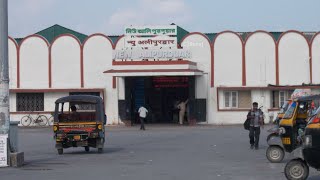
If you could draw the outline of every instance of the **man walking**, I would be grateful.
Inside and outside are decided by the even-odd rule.
[[[250,119],[250,129],[249,129],[250,147],[251,149],[255,148],[256,150],[259,149],[259,142],[260,130],[260,126],[263,126],[264,120],[263,116],[263,112],[259,109],[258,108],[258,104],[259,103],[255,102],[251,105],[253,105],[252,109],[248,112],[247,118]]]
[[[140,130],[145,130],[144,122],[147,115],[148,111],[145,107],[141,106],[138,111],[140,119],[140,121],[141,125]]]
[[[186,101],[182,101],[178,104],[177,108],[180,110],[179,113],[179,122],[181,126],[183,123],[186,110],[187,102],[188,104],[188,98]]]

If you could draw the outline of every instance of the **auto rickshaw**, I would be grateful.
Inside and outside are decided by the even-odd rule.
[[[64,97],[60,98],[55,101],[55,108],[53,129],[56,142],[55,146],[59,154],[63,154],[63,149],[71,147],[84,147],[86,152],[89,152],[89,147],[98,148],[98,152],[101,153],[103,150],[105,139],[105,132],[106,116],[104,112],[104,106],[102,98],[97,96],[87,95],[71,95]]]
[[[291,160],[286,164],[285,169],[285,175],[287,179],[292,180],[304,180],[308,178],[309,174],[309,166],[314,168],[320,171],[320,109],[319,107],[316,113],[310,120],[304,132],[303,137],[303,145],[295,150],[293,152],[295,159]]]
[[[291,152],[295,149],[300,146],[302,142],[299,135],[303,132],[307,124],[308,120],[310,116],[310,111],[311,103],[315,100],[320,99],[320,95],[311,95],[309,96],[305,96],[293,99],[287,110],[282,118],[279,123],[279,127],[270,134],[267,139],[267,142],[269,146],[266,152],[266,156],[269,161],[273,163],[278,163],[282,161],[285,155],[285,152]]]
[[[288,100],[284,103],[280,109],[280,111],[277,116],[273,123],[279,126],[280,121],[283,117],[290,104],[292,103],[292,102],[291,98],[290,100]]]

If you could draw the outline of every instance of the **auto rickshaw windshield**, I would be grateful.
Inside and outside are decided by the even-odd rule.
[[[285,113],[287,110],[290,104],[289,101],[285,101],[283,105],[281,107],[281,113]]]
[[[292,102],[291,104],[285,113],[284,117],[282,118],[287,119],[288,119],[292,117],[295,111],[295,110],[297,103],[296,102]]]
[[[317,110],[312,114],[312,116],[318,114],[319,117],[320,115],[320,105]]]

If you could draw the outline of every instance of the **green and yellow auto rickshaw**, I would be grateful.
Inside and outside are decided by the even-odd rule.
[[[84,147],[87,152],[89,151],[89,147],[98,148],[98,152],[101,153],[103,150],[105,139],[105,132],[106,116],[104,112],[104,106],[102,98],[97,96],[87,95],[69,95],[71,96],[62,97],[55,101],[55,108],[53,129],[56,142],[55,146],[59,154],[63,154],[63,149],[71,147]]]
[[[294,156],[295,158],[288,162],[285,167],[285,176],[290,180],[304,180],[308,178],[309,174],[309,167],[312,167],[320,171],[320,108],[318,108],[318,109],[314,116],[310,118],[310,120],[302,136],[303,142],[302,146],[293,151]]]
[[[280,121],[277,130],[270,134],[267,139],[267,142],[269,146],[266,152],[266,156],[269,161],[273,163],[278,163],[282,161],[285,155],[285,152],[291,152],[295,149],[301,145],[302,141],[300,137],[306,126],[308,121],[312,114],[310,113],[311,105],[314,100],[320,100],[320,95],[311,95],[309,96],[305,96],[297,98],[292,101],[284,115]]]

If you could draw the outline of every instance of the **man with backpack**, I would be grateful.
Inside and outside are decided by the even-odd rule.
[[[263,126],[264,124],[264,118],[262,110],[259,108],[258,110],[258,104],[257,102],[253,102],[253,106],[251,110],[249,111],[247,115],[247,120],[248,118],[250,122],[249,133],[250,143],[250,147],[251,149],[255,148],[257,151],[259,148],[259,144],[260,130],[260,126]]]

